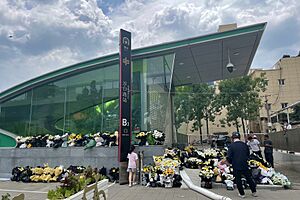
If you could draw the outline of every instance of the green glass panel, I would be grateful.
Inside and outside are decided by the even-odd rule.
[[[19,135],[55,134],[59,134],[67,131],[76,132],[93,133],[97,131],[103,131],[107,129],[107,126],[115,128],[109,128],[115,130],[119,127],[116,123],[118,116],[118,101],[115,101],[113,107],[111,103],[107,103],[108,108],[101,105],[118,99],[119,77],[118,65],[111,65],[68,77],[55,81],[50,82],[35,88],[15,98],[1,104],[0,120],[0,127],[13,133]],[[109,113],[105,111],[103,115],[96,110],[96,106],[102,109],[109,109]],[[114,108],[114,112],[112,112],[111,106]]]
[[[164,131],[166,126],[166,113],[168,106],[170,106],[169,90],[171,77],[171,70],[172,70],[174,54],[166,55],[137,60],[134,60],[133,65],[133,69],[132,106],[133,104],[132,112],[133,138],[133,143],[139,142],[135,140],[135,134],[141,131],[148,131],[152,130],[157,129]]]
[[[104,67],[100,67],[94,66],[94,69],[77,75],[67,76],[60,80],[56,80],[34,88],[20,95],[1,104],[0,111],[0,128],[11,132],[17,135],[21,135],[25,136],[43,134],[60,134],[67,132],[81,133],[83,134],[118,130],[119,124],[119,67],[117,64]],[[134,131],[159,129],[164,130],[169,91],[171,68],[173,60],[174,54],[135,60],[132,67],[132,125]]]
[[[16,145],[16,140],[13,138],[4,134],[0,133],[0,147],[15,147]]]

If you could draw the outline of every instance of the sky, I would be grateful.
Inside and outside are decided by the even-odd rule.
[[[178,40],[215,32],[220,24],[237,23],[239,27],[264,22],[268,22],[266,29],[251,67],[256,68],[271,68],[284,54],[297,55],[300,50],[300,0],[295,0],[0,0],[0,92],[18,84],[46,73],[78,62],[113,53],[118,51],[118,36],[120,27],[132,32],[133,48],[141,47],[165,42]]]

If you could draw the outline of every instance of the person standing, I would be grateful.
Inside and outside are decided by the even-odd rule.
[[[252,196],[257,197],[256,190],[256,186],[254,180],[252,179],[250,170],[248,166],[248,162],[250,154],[249,148],[248,147],[245,143],[240,140],[240,133],[236,132],[233,132],[232,135],[233,142],[229,147],[227,159],[229,163],[231,163],[233,168],[233,172],[237,186],[239,193],[240,198],[245,198],[245,193],[243,187],[241,177],[242,179],[242,175],[244,175],[249,185],[252,192]]]
[[[264,135],[264,153],[266,161],[271,164],[272,167],[274,168],[273,150],[273,148],[272,141],[270,140],[268,135]]]
[[[253,153],[254,153],[262,158],[261,150],[260,147],[260,143],[257,139],[256,135],[250,135],[248,139],[248,140],[247,144],[252,152]]]
[[[128,165],[127,172],[129,172],[129,178],[128,176],[129,182],[129,187],[134,186],[132,185],[136,185],[136,181],[135,183],[136,177],[136,172],[138,159],[138,155],[134,152],[135,148],[132,144],[129,151],[129,152],[127,156],[128,160]]]

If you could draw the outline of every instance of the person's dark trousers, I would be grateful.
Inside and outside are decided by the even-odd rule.
[[[274,164],[273,153],[266,153],[265,151],[265,158],[268,163],[270,163],[273,168],[274,168]]]
[[[252,178],[250,171],[251,170],[236,170],[234,171],[235,177],[235,179],[240,196],[241,195],[245,195],[245,193],[243,187],[241,177],[242,179],[242,175],[244,175],[247,181],[247,182],[249,185],[252,192],[252,193],[256,192],[256,185],[253,179]]]

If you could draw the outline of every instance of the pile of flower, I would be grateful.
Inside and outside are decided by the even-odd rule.
[[[44,164],[44,166],[30,167],[31,166],[21,167],[19,166],[12,169],[12,175],[11,180],[19,182],[19,181],[27,183],[30,182],[62,182],[69,174],[78,175],[85,173],[88,168],[90,172],[90,166],[86,167],[82,166],[74,166],[72,165],[67,168],[65,168],[62,166],[57,166],[53,168],[48,165],[49,164]],[[107,177],[110,181],[114,182],[119,180],[119,168],[114,168],[116,167],[111,168],[107,174],[107,168],[103,167],[99,170],[96,169],[98,168],[93,169],[93,173],[101,175]]]
[[[99,132],[95,134],[83,134],[67,133],[63,135],[48,135],[50,134],[43,135],[23,137],[19,136],[16,138],[17,142],[17,148],[21,148],[44,147],[49,147],[53,148],[64,147],[82,147],[91,148],[95,146],[114,146],[118,145],[118,131],[117,131],[110,133],[106,132],[102,133]]]
[[[183,158],[181,158],[183,161],[183,165],[187,168],[200,169],[199,175],[204,183],[204,187],[211,188],[211,182],[213,181],[222,183],[226,183],[227,189],[233,190],[233,180],[234,182],[233,170],[230,164],[226,161],[227,149],[210,149],[198,150],[191,146],[187,146],[182,153]],[[249,166],[256,183],[261,184],[272,184],[281,185],[287,188],[291,187],[291,184],[287,177],[279,173],[276,173],[272,167],[262,158],[255,154],[251,154],[250,157]]]
[[[140,132],[137,134],[136,134],[135,138],[140,140],[139,145],[141,146],[146,145],[148,135],[150,135],[150,132],[146,132],[142,131]]]
[[[140,140],[139,144],[140,146],[147,145],[162,145],[164,143],[165,139],[165,134],[163,132],[156,130],[152,130],[154,131],[142,131],[137,134],[136,134],[135,138]]]
[[[81,166],[72,166],[72,164],[69,168],[65,169],[64,170],[63,166],[58,166],[53,168],[48,166],[48,164],[44,164],[44,166],[30,167],[29,166],[23,167],[17,167],[13,168],[11,180],[19,182],[19,181],[26,182],[58,182],[62,180],[63,180],[66,175],[66,174],[71,172],[76,174],[81,173],[85,170],[85,167]]]
[[[257,155],[256,154],[252,154],[254,155],[251,155],[251,159],[248,163],[252,171],[252,173],[253,177],[256,182],[257,183],[261,184],[280,185],[284,186],[285,188],[289,188],[291,187],[291,183],[286,176],[282,174],[277,172],[271,167],[269,163],[268,163],[263,159]]]
[[[153,156],[154,164],[155,165],[147,165],[142,168],[142,185],[148,186],[151,187],[180,187],[182,183],[181,182],[181,177],[179,174],[179,169],[181,165],[181,162],[177,153],[181,152],[177,149],[166,149],[164,155],[162,156]]]
[[[119,168],[116,168],[114,167],[109,170],[109,175],[108,176],[105,174],[109,179],[110,181],[115,182],[115,181],[118,182],[119,180]]]
[[[148,132],[142,132],[144,131],[140,132],[136,135],[136,139],[146,139],[148,134]]]
[[[163,184],[166,177],[171,177],[179,173],[177,171],[183,167],[195,169],[199,169],[199,176],[201,179],[203,187],[208,188],[212,188],[212,182],[225,183],[228,190],[234,190],[234,179],[232,166],[226,161],[227,149],[210,149],[198,150],[192,146],[188,146],[183,150],[167,148],[163,156],[153,156],[154,162],[154,166],[145,166],[143,169],[144,185],[156,186],[167,185]],[[249,164],[253,177],[258,184],[268,184],[281,185],[288,189],[291,185],[291,184],[287,177],[279,173],[276,173],[265,160],[254,154],[251,154]],[[247,186],[244,180],[245,187]]]
[[[155,141],[155,144],[160,145],[162,145],[165,140],[165,133],[162,132],[157,130],[154,130],[152,134],[153,137]]]

